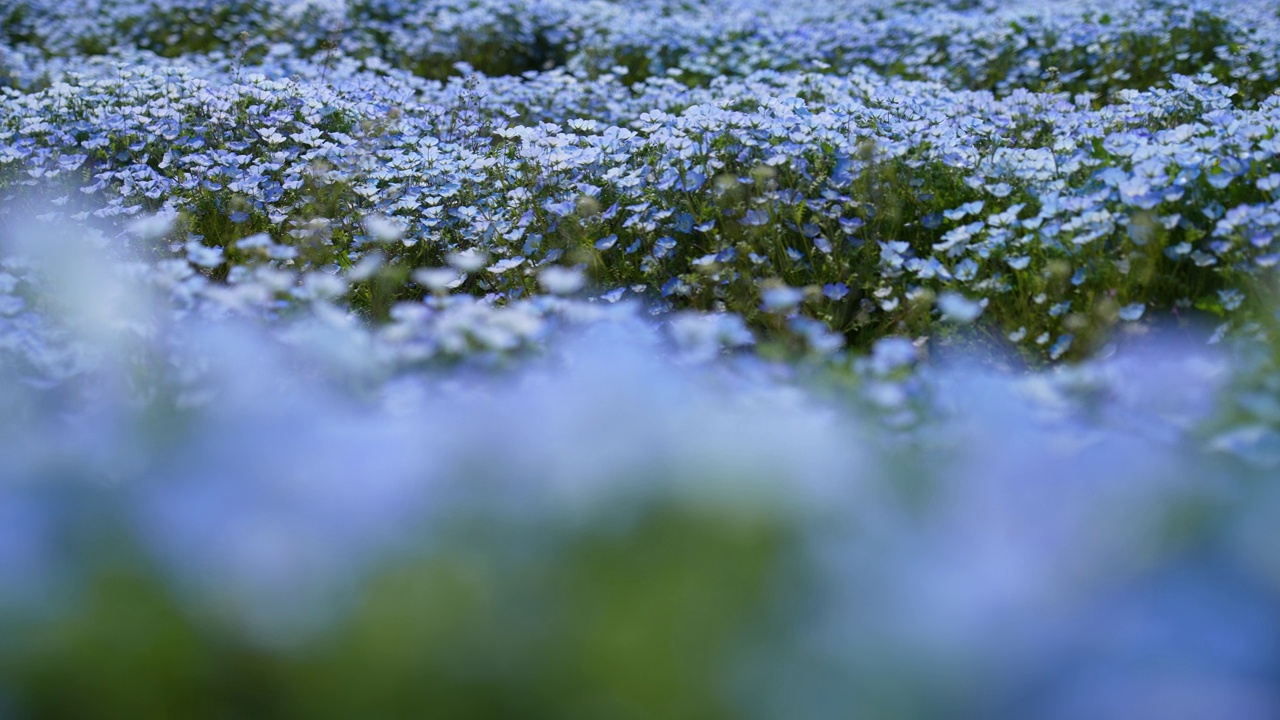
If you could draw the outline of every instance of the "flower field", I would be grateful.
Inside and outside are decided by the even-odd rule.
[[[0,0],[0,720],[34,718],[1276,718],[1280,713],[1280,9],[1265,0],[856,0],[91,0]]]

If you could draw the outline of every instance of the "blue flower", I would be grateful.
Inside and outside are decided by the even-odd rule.
[[[784,285],[768,286],[761,291],[761,309],[767,312],[781,312],[793,309],[804,300],[804,292],[800,289]]]
[[[937,305],[944,319],[961,324],[971,323],[983,313],[983,307],[981,303],[969,299],[958,293],[951,291],[944,291],[937,297]]]

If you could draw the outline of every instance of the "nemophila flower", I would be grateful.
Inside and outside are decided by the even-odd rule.
[[[571,199],[558,202],[554,202],[548,201],[544,206],[545,209],[558,216],[563,217],[573,213],[577,208],[577,201]]]
[[[898,241],[879,242],[880,249],[879,260],[881,265],[891,269],[897,269],[902,267],[910,251],[910,247],[909,243]]]
[[[877,375],[888,375],[897,371],[915,364],[920,358],[919,350],[909,338],[891,336],[880,339],[873,345],[870,360],[871,371]]]
[[[579,291],[585,284],[585,278],[581,270],[559,266],[549,266],[539,271],[538,278],[539,283],[546,291],[556,295],[567,295]]]
[[[841,300],[849,294],[849,289],[847,285],[843,283],[830,283],[823,286],[823,295],[829,299],[835,301]]]
[[[981,303],[969,299],[958,293],[951,291],[945,291],[937,296],[937,305],[943,317],[950,321],[962,324],[970,323],[977,319],[983,312],[983,307]]]
[[[803,339],[808,350],[816,356],[825,356],[835,353],[844,347],[845,341],[842,335],[831,331],[829,327],[823,322],[807,317],[797,315],[787,318],[787,327],[795,332]]]
[[[905,261],[905,268],[921,279],[938,279],[947,280],[953,277],[952,272],[935,257],[927,258],[911,258]]]
[[[520,266],[525,262],[526,258],[519,256],[509,258],[505,258],[489,266],[488,269],[491,273],[500,274],[516,268]]]
[[[950,210],[944,211],[943,215],[947,220],[959,221],[970,215],[975,215],[983,210],[985,205],[984,201],[974,201]]]
[[[984,228],[985,224],[982,220],[954,228],[943,235],[941,241],[934,244],[933,249],[938,252],[942,252],[952,257],[958,256],[966,250],[968,241]]]
[[[372,214],[366,216],[363,220],[365,231],[378,242],[388,243],[403,239],[408,229],[407,225],[402,219],[389,217],[379,214]]]
[[[804,300],[804,293],[802,289],[777,284],[766,287],[761,290],[761,309],[767,312],[784,312],[793,309]]]
[[[224,263],[224,255],[223,248],[207,246],[195,239],[186,241],[185,247],[187,258],[192,264],[206,268],[214,268]]]
[[[441,293],[458,286],[466,278],[453,268],[419,268],[412,272],[413,280],[434,292]]]
[[[841,217],[838,221],[841,229],[847,234],[853,234],[866,223],[862,219],[857,217],[849,218]]]
[[[975,279],[980,269],[978,262],[972,258],[966,258],[956,265],[953,274],[956,279],[962,282],[969,282]]]
[[[692,289],[688,282],[679,276],[669,278],[661,285],[660,292],[663,298],[674,296],[689,295]]]
[[[994,196],[998,198],[1003,198],[1008,196],[1012,191],[1013,189],[1008,183],[1000,182],[988,187],[987,191]]]
[[[450,266],[462,272],[475,272],[485,267],[488,262],[488,255],[482,251],[473,249],[469,249],[454,253],[450,253],[446,258]]]
[[[347,275],[352,281],[362,281],[370,279],[382,269],[385,264],[385,256],[379,252],[372,252],[364,255],[348,270]]]
[[[127,227],[128,231],[140,239],[145,240],[153,240],[158,239],[168,234],[173,227],[177,218],[177,212],[170,210],[131,220]]]
[[[694,216],[688,213],[681,213],[676,216],[676,220],[674,225],[674,229],[677,233],[688,234],[693,231],[695,220]]]
[[[755,340],[740,316],[720,313],[708,314],[689,312],[674,313],[668,323],[668,329],[673,339],[686,357],[704,361],[715,357],[724,351],[751,345]]]
[[[1247,173],[1249,164],[1234,157],[1222,157],[1215,167],[1211,167],[1206,177],[1207,182],[1216,189],[1225,189],[1235,178]]]
[[[1219,289],[1218,294],[1219,300],[1224,310],[1233,311],[1237,309],[1243,302],[1245,298],[1244,294],[1238,289],[1235,288]]]
[[[272,240],[269,234],[265,233],[257,233],[240,239],[235,242],[236,247],[241,250],[264,250],[272,244]]]
[[[1056,360],[1062,357],[1070,348],[1074,340],[1074,336],[1069,333],[1065,333],[1058,338],[1050,349],[1049,354],[1050,358]]]
[[[1165,200],[1164,194],[1155,190],[1147,179],[1134,176],[1122,179],[1118,184],[1118,190],[1123,203],[1145,210],[1152,210]]]

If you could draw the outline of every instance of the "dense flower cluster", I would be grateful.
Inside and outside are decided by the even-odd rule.
[[[1257,271],[1268,267],[1277,103],[1208,63],[1169,66],[1151,89],[1131,90],[1118,78],[1081,93],[1061,78],[1042,87],[1015,76],[991,92],[948,89],[937,72],[928,83],[876,74],[863,58],[842,72],[832,65],[716,71],[714,82],[689,84],[681,72],[660,73],[634,84],[631,71],[584,73],[572,61],[516,76],[473,73],[439,83],[364,50],[370,47],[412,49],[409,39],[361,41],[383,23],[406,32],[428,25],[479,27],[468,12],[506,23],[492,32],[526,49],[551,26],[576,34],[559,4],[489,8],[426,4],[410,10],[391,3],[347,8],[382,20],[340,20],[334,6],[258,10],[274,18],[327,17],[345,40],[311,56],[298,38],[271,44],[256,63],[226,47],[170,60],[123,44],[105,56],[59,55],[29,39],[8,53],[14,81],[0,133],[0,175],[11,192],[38,189],[98,218],[133,218],[161,211],[179,217],[165,239],[199,274],[234,282],[239,268],[262,264],[295,276],[365,267],[368,277],[339,274],[354,287],[337,292],[374,319],[431,289],[413,280],[417,270],[445,269],[449,252],[481,251],[491,263],[460,273],[448,290],[503,301],[539,292],[537,274],[550,263],[584,270],[588,291],[613,299],[637,293],[666,307],[735,312],[769,338],[812,351],[866,345],[887,333],[925,334],[941,310],[930,311],[931,299],[952,292],[982,305],[982,327],[1042,358],[1079,357],[1098,348],[1113,326],[1145,311],[1194,305],[1246,325]],[[589,26],[597,15],[643,14],[652,12],[682,23],[693,17],[666,7],[587,6],[574,16]],[[1108,32],[1154,33],[1153,9],[1101,22]],[[23,5],[27,25],[54,28],[61,3],[42,9]],[[786,15],[801,27],[832,27],[812,8]],[[368,217],[389,219],[395,232],[368,233]],[[765,10],[742,5],[725,18],[756,16]],[[418,54],[461,57],[459,49],[442,46]],[[1183,8],[1189,18],[1213,15],[1212,6]],[[258,14],[234,13],[235,22],[253,25]],[[130,4],[128,13],[160,12],[154,6]],[[741,32],[755,43],[769,32]],[[960,17],[989,15],[933,9]]]
[[[1276,717],[1280,590],[1269,474],[1280,466],[1280,292],[1280,15],[1272,3],[1223,0],[1048,1],[474,0],[0,0],[0,435],[0,716],[256,716],[343,717],[507,715],[561,717],[1167,717],[1191,703],[1204,717]],[[118,654],[118,675],[101,673],[99,651]]]
[[[921,13],[867,6],[842,19],[829,3],[804,7],[780,20],[754,4],[692,10],[660,4],[379,4],[272,6],[227,10],[227,30],[276,40],[250,55],[226,42],[189,46],[178,36],[147,43],[146,18],[206,12],[203,5],[105,4],[103,11],[122,25],[110,54],[84,58],[84,18],[57,5],[18,4],[9,59],[14,86],[0,133],[0,174],[11,191],[38,188],[102,218],[177,212],[180,221],[167,240],[200,273],[224,280],[243,266],[264,264],[294,275],[379,265],[341,294],[366,315],[384,319],[393,303],[425,295],[415,271],[445,268],[445,254],[477,249],[493,262],[459,274],[449,290],[504,301],[540,292],[536,277],[545,264],[568,264],[588,274],[588,288],[612,300],[638,292],[661,305],[741,314],[757,332],[799,348],[863,347],[887,333],[925,333],[943,309],[928,310],[939,293],[955,293],[982,306],[982,327],[1047,360],[1095,351],[1112,326],[1153,310],[1194,305],[1248,324],[1248,287],[1268,265],[1277,103],[1262,90],[1275,77],[1262,30],[1280,23],[1263,8],[1225,10],[1209,4],[1143,6],[1107,14],[1089,4],[1047,5],[1005,22],[1007,10],[928,8],[918,29],[905,24]],[[660,33],[685,59],[701,57],[672,26],[699,27],[707,43],[735,60],[754,57],[722,36],[742,37],[778,63],[708,69],[710,82],[691,82],[679,64],[639,74],[621,64],[586,73],[591,47],[627,47],[614,26]],[[1176,55],[1132,90],[1123,73],[1080,80],[1069,58],[1097,70],[1135,36]],[[528,53],[567,55],[519,74],[476,74],[460,42],[489,46],[466,33],[487,33]],[[941,36],[986,47],[1021,46],[1011,61],[979,52],[972,62],[1009,77],[963,82],[926,68],[962,72],[966,50],[948,46],[921,60],[903,45],[937,46]],[[826,37],[843,23],[864,23],[855,35],[916,70],[906,73],[869,58],[804,60],[807,46],[852,50],[850,37]],[[1157,34],[1171,27],[1219,54],[1223,31],[1246,60],[1206,59]],[[463,76],[436,83],[416,65],[429,60]],[[368,217],[392,219],[397,233],[367,233]],[[986,38],[978,22],[1018,37]],[[663,43],[642,37],[635,45],[657,54]],[[1044,65],[1041,82],[1015,74]],[[511,50],[477,52],[515,63]],[[394,49],[405,55],[384,59],[370,49]],[[323,45],[320,27],[341,40]],[[265,231],[270,241],[241,245]]]
[[[953,87],[1007,92],[1019,88],[1043,89],[1054,85],[1107,98],[1120,88],[1145,88],[1175,73],[1190,74],[1209,68],[1219,78],[1264,95],[1280,81],[1276,57],[1276,15],[1271,5],[1217,0],[1183,0],[1121,4],[1079,0],[1011,4],[998,2],[886,0],[840,5],[809,0],[782,5],[758,0],[715,0],[695,3],[666,0],[433,0],[424,4],[391,0],[237,0],[215,4],[202,0],[98,0],[87,8],[48,0],[7,0],[0,8],[8,44],[45,55],[100,54],[121,46],[142,48],[168,56],[210,52],[259,58],[281,44],[298,57],[344,55],[383,63],[436,79],[453,74],[461,61],[489,75],[514,75],[563,67],[584,78],[622,71],[629,82],[672,74],[686,84],[704,85],[724,76],[745,76],[761,70],[825,70],[837,75],[864,66],[889,75],[941,81]]]

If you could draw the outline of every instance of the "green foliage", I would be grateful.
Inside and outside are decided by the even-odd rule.
[[[101,560],[74,604],[52,621],[22,631],[0,651],[0,684],[17,689],[11,703],[22,717],[94,719],[128,717],[414,718],[426,707],[441,716],[479,718],[558,718],[562,717],[695,718],[731,717],[724,674],[741,645],[769,616],[772,599],[778,597],[784,539],[775,518],[665,506],[640,513],[629,528],[514,528],[481,520],[458,523],[422,554],[405,556],[376,571],[324,635],[271,648],[253,644],[222,621],[217,598],[202,598],[195,615],[134,556]]]

